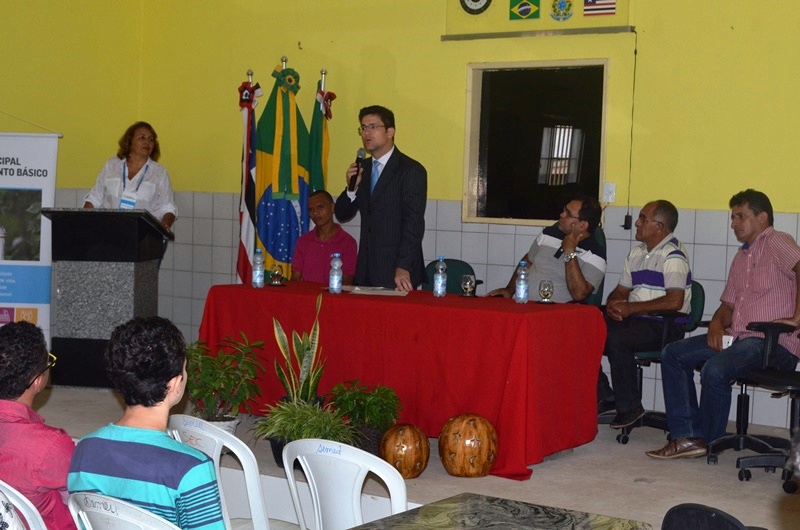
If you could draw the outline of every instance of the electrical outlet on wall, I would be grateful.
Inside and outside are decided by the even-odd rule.
[[[611,203],[615,202],[616,194],[616,183],[604,183],[603,188],[603,197],[602,202],[607,203]]]

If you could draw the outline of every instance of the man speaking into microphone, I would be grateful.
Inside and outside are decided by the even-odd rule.
[[[405,291],[412,291],[423,283],[425,273],[422,249],[427,191],[427,172],[421,164],[399,151],[394,144],[395,122],[393,111],[381,106],[368,106],[359,111],[360,125],[358,129],[365,150],[371,156],[361,161],[359,156],[346,172],[346,187],[335,203],[335,216],[341,222],[350,221],[358,211],[361,215],[361,228],[354,283],[358,285],[390,288]]]

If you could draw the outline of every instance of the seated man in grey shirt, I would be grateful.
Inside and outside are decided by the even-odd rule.
[[[538,299],[538,285],[541,280],[546,279],[553,281],[554,289],[552,300],[556,302],[583,301],[596,290],[603,280],[606,269],[606,249],[599,244],[592,235],[600,222],[602,209],[597,199],[592,197],[580,197],[567,202],[556,224],[546,228],[535,239],[528,252],[521,260],[525,260],[529,273],[529,296]],[[517,273],[515,269],[507,286],[489,292],[487,296],[501,296],[508,298],[513,297]]]

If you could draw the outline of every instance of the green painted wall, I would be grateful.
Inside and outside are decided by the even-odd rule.
[[[272,86],[271,72],[284,54],[302,77],[298,101],[308,122],[320,68],[328,69],[327,87],[339,95],[333,107],[330,189],[344,186],[343,172],[361,143],[355,132],[358,108],[375,102],[391,107],[397,115],[397,145],[425,164],[429,171],[429,198],[459,200],[462,188],[467,63],[597,58],[609,59],[605,167],[606,181],[617,183],[617,203],[639,205],[656,197],[670,199],[682,208],[724,209],[731,193],[752,185],[769,193],[779,211],[800,211],[795,133],[800,75],[796,74],[800,38],[792,25],[800,18],[800,3],[781,2],[779,11],[757,8],[757,2],[722,2],[621,0],[619,18],[607,17],[609,25],[635,25],[638,43],[632,159],[630,149],[634,33],[441,41],[444,33],[464,30],[447,0],[315,0],[296,1],[148,0],[109,1],[0,0],[0,72],[0,131],[38,132],[37,128],[7,116],[12,114],[63,133],[59,156],[59,187],[89,187],[127,125],[140,118],[152,122],[159,134],[164,162],[177,190],[236,192],[239,187],[241,124],[236,90],[250,67],[267,92]],[[476,34],[494,29],[498,16],[490,11],[469,21]],[[525,31],[539,29],[535,20],[517,21]],[[502,8],[503,0],[495,0],[490,10]]]

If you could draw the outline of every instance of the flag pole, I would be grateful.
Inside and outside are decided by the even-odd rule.
[[[282,70],[286,69],[286,65],[288,61],[288,59],[286,56],[282,56],[281,58]]]
[[[320,85],[320,89],[324,92],[325,88],[325,80],[327,72],[328,71],[324,68],[323,67],[320,71],[321,77]]]
[[[253,77],[254,73],[252,69],[248,69],[246,73],[247,77],[248,77],[248,81],[252,84],[253,80]]]

